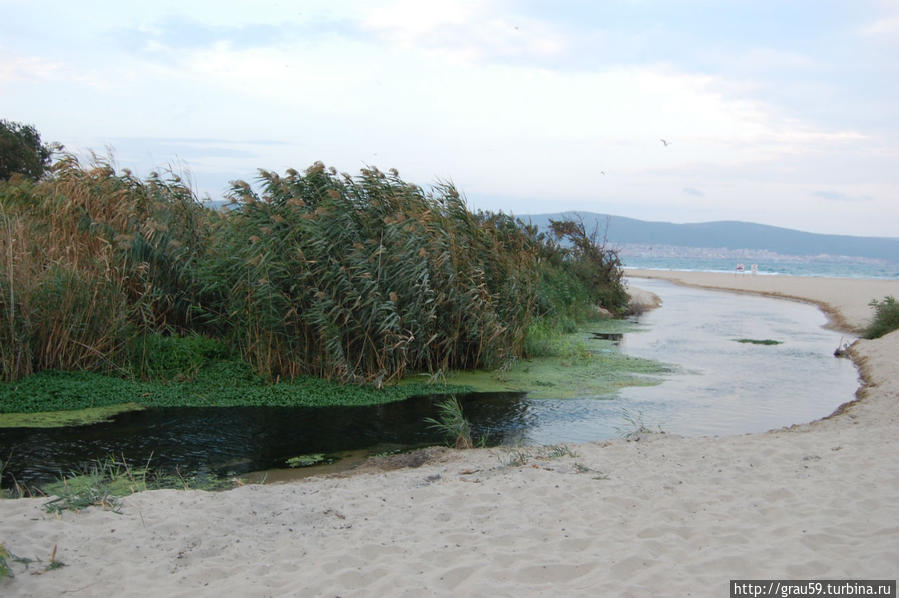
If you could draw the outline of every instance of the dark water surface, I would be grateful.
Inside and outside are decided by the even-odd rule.
[[[824,328],[826,317],[813,306],[780,300],[679,287],[664,281],[636,279],[631,283],[661,296],[664,306],[640,317],[638,330],[614,339],[625,353],[673,364],[678,368],[657,386],[626,388],[611,396],[560,400],[530,399],[519,393],[483,393],[460,397],[466,417],[473,423],[474,438],[486,437],[489,444],[547,444],[600,440],[627,434],[639,420],[651,428],[686,435],[713,435],[757,432],[821,418],[852,397],[859,383],[853,363],[832,357],[842,335]],[[48,481],[110,455],[123,456],[128,462],[140,466],[149,459],[155,469],[187,475],[203,474],[232,475],[283,467],[289,457],[313,453],[338,453],[362,449],[374,453],[443,442],[443,438],[422,421],[437,414],[438,397],[420,397],[401,402],[367,407],[302,408],[248,407],[224,408],[166,408],[120,414],[112,422],[76,427],[45,429],[0,429],[0,459],[6,460],[5,487],[14,479],[32,484]],[[772,339],[783,343],[770,346],[737,343],[735,338]]]

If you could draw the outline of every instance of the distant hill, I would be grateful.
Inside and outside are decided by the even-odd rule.
[[[587,212],[566,212],[551,214],[523,215],[519,219],[545,229],[551,221],[581,216],[589,232],[597,224],[601,235],[605,230],[607,241],[613,245],[637,244],[648,245],[664,245],[697,248],[747,249],[774,252],[779,254],[804,256],[821,255],[860,257],[899,263],[899,238],[867,237],[819,234],[753,223],[734,221],[678,224],[666,222],[654,222]]]

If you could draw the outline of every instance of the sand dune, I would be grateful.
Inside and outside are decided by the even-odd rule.
[[[95,508],[57,518],[43,512],[44,499],[0,500],[0,542],[17,555],[48,560],[55,545],[64,567],[33,576],[14,563],[15,578],[0,582],[2,596],[675,596],[726,596],[731,578],[896,578],[899,564],[899,444],[895,439],[899,415],[899,334],[859,342],[852,351],[867,380],[859,399],[827,419],[757,435],[693,438],[647,435],[637,440],[571,445],[572,454],[554,458],[535,449],[428,450],[424,465],[388,471],[390,459],[374,463],[352,476],[311,479],[282,485],[247,486],[223,493],[154,491],[124,498],[120,514]],[[883,281],[656,273],[694,284],[788,296],[826,304],[842,326],[857,328],[867,322],[870,299],[899,293],[899,281]]]

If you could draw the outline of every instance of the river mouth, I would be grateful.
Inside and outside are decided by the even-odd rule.
[[[859,375],[850,360],[833,358],[833,350],[847,339],[826,328],[826,317],[813,306],[787,301],[680,287],[663,281],[640,280],[633,283],[662,297],[663,307],[644,313],[628,331],[593,338],[631,357],[675,364],[671,371],[655,374],[660,384],[628,387],[606,394],[563,399],[540,399],[521,392],[473,393],[459,396],[466,419],[471,420],[473,440],[487,445],[544,445],[595,441],[624,436],[638,428],[690,436],[752,433],[820,419],[854,397]],[[270,476],[254,474],[248,481],[291,479],[289,459],[313,455],[340,462],[309,470],[324,473],[347,468],[369,456],[446,443],[446,439],[424,421],[439,416],[437,406],[445,396],[419,396],[399,402],[359,407],[191,407],[157,408],[118,414],[110,421],[91,425],[43,429],[27,428],[0,428],[0,459],[4,461],[3,486],[43,484],[86,468],[91,462],[114,456],[134,465],[187,476],[239,477],[252,472],[271,471]],[[316,461],[305,457],[300,464]]]

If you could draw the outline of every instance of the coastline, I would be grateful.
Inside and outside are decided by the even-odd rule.
[[[14,563],[15,578],[0,580],[0,594],[12,596],[74,595],[271,596],[467,595],[476,596],[569,595],[578,596],[727,595],[729,579],[896,579],[899,536],[899,443],[893,441],[899,418],[899,330],[880,339],[859,341],[851,350],[865,385],[830,417],[761,434],[721,437],[683,438],[660,434],[637,435],[638,440],[569,445],[570,453],[556,456],[525,449],[428,450],[416,456],[375,460],[352,475],[309,479],[282,485],[246,486],[222,493],[164,490],[140,493],[121,500],[121,514],[94,508],[55,517],[42,511],[43,499],[0,500],[0,543],[17,556],[48,560],[54,548],[64,567],[33,576]],[[859,330],[871,315],[868,301],[899,293],[899,281],[762,276],[658,271],[627,271],[627,277],[649,277],[729,291],[749,292],[818,303],[843,330]]]
[[[627,269],[626,278],[640,278],[661,279],[680,284],[713,290],[755,294],[816,304],[828,316],[834,328],[850,332],[857,332],[864,328],[873,313],[868,303],[873,299],[879,300],[888,295],[899,296],[899,279],[830,278],[774,275],[754,275],[750,273],[729,273],[635,269]]]

